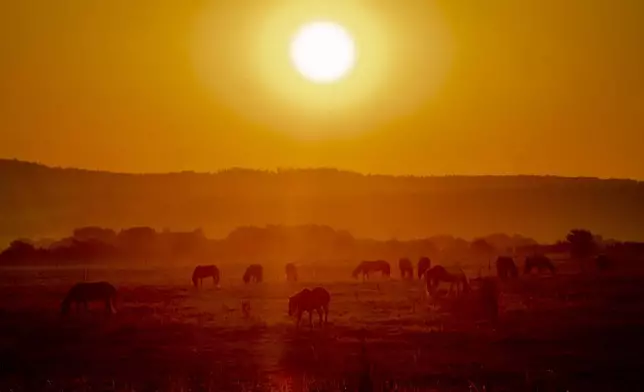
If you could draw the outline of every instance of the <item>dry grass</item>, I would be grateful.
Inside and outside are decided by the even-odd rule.
[[[0,390],[29,391],[190,391],[359,391],[361,377],[368,373],[375,390],[410,391],[586,391],[635,390],[641,383],[644,313],[644,278],[621,276],[602,277],[558,276],[554,278],[529,278],[502,288],[500,323],[494,327],[484,320],[474,300],[462,302],[442,301],[429,307],[417,282],[368,282],[334,279],[321,283],[332,295],[329,325],[322,329],[294,328],[294,320],[287,317],[287,297],[312,283],[289,284],[271,280],[259,285],[244,286],[240,279],[224,278],[220,290],[207,286],[198,292],[189,285],[190,269],[142,270],[89,270],[90,280],[108,279],[119,288],[119,312],[111,318],[101,313],[99,306],[89,314],[74,315],[66,320],[59,316],[60,301],[72,283],[82,279],[82,270],[12,270],[0,270]],[[243,312],[242,303],[250,304],[250,311]]]

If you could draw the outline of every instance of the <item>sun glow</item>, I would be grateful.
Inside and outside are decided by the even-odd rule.
[[[213,102],[218,105],[225,104],[232,116],[238,116],[266,132],[287,133],[289,139],[312,140],[354,139],[378,127],[381,122],[403,117],[416,112],[419,105],[433,97],[444,76],[449,55],[441,22],[435,17],[409,15],[405,7],[398,13],[391,14],[370,2],[337,0],[323,1],[284,0],[277,2],[264,2],[258,7],[219,7],[215,1],[196,17],[194,38],[195,74],[210,91]],[[414,44],[422,39],[422,45]]]
[[[355,47],[353,39],[343,27],[333,22],[314,22],[305,25],[298,30],[291,43],[290,50],[291,61],[299,73],[308,79],[316,83],[329,83],[337,81],[347,74],[355,64]]]

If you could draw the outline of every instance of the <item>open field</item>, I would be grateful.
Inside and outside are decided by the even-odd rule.
[[[502,286],[500,323],[494,327],[473,310],[476,304],[428,303],[418,282],[376,280],[364,283],[346,278],[332,278],[322,274],[315,279],[332,293],[329,326],[310,330],[305,322],[298,332],[287,314],[287,298],[303,287],[315,286],[306,270],[301,276],[309,283],[286,284],[276,272],[263,284],[243,286],[240,271],[223,268],[222,286],[216,290],[208,280],[199,292],[190,285],[191,268],[139,269],[87,269],[88,280],[109,280],[119,289],[118,314],[105,316],[97,303],[91,313],[75,314],[65,320],[59,316],[60,301],[73,283],[83,280],[83,268],[37,269],[0,269],[0,391],[57,391],[61,390],[174,391],[267,391],[357,391],[362,379],[368,373],[375,390],[422,391],[524,391],[591,391],[638,390],[643,384],[644,356],[644,276],[559,275],[555,277],[529,277],[509,286]],[[247,318],[241,312],[241,300],[250,300],[252,310]]]

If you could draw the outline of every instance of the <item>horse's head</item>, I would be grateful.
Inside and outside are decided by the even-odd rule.
[[[296,312],[297,308],[297,302],[295,298],[294,297],[290,297],[292,298],[289,298],[289,309],[288,313],[290,317],[291,316]]]
[[[362,271],[364,267],[363,263],[361,263],[353,270],[352,275],[353,278],[357,278],[360,272],[362,272]]]
[[[64,316],[68,315],[70,310],[70,300],[67,298],[65,298],[61,305],[61,314]]]

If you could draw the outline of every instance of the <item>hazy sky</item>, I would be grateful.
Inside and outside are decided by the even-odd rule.
[[[209,171],[232,166],[260,168],[330,166],[366,172],[405,174],[506,174],[521,173],[644,178],[644,2],[640,0],[474,0],[413,1],[199,0],[109,0],[28,0],[0,2],[0,155],[56,165],[135,172],[188,170]],[[343,24],[354,34],[360,59],[350,77],[335,86],[316,86],[301,80],[289,64],[287,49],[290,35],[302,22],[328,18]]]

